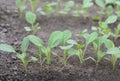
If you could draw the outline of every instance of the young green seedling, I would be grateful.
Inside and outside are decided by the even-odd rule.
[[[100,35],[109,34],[111,33],[111,31],[109,27],[108,26],[108,25],[116,22],[117,20],[117,16],[113,15],[109,17],[104,21],[102,22],[101,20],[99,23],[99,27],[92,27],[92,31],[93,30],[97,31]]]
[[[103,58],[106,54],[106,52],[102,51],[101,50],[101,45],[105,44],[106,48],[108,48],[112,46],[113,44],[113,42],[112,41],[108,39],[109,35],[102,35],[104,36],[97,37],[96,40],[93,41],[93,46],[95,51],[97,55],[96,65],[96,69],[94,70],[97,70],[99,65],[99,64]],[[94,58],[93,57],[93,59],[94,59]]]
[[[31,43],[32,43],[36,46],[37,46],[38,49],[37,50],[38,59],[40,59],[38,61],[40,65],[40,71],[42,71],[43,64],[45,61],[47,59],[42,57],[42,53],[41,49],[43,46],[43,41],[38,37],[34,35],[31,35],[27,36],[27,37]]]
[[[25,17],[27,22],[32,25],[31,26],[31,27],[26,26],[28,27],[24,27],[26,31],[32,31],[34,35],[39,28],[40,30],[39,24],[37,23],[35,24],[37,16],[35,15],[37,14],[33,14],[35,13],[28,11],[30,12],[27,12]]]
[[[80,5],[76,4],[75,6],[75,10],[72,11],[73,16],[77,17],[80,16],[81,12],[80,9],[81,11]]]
[[[64,66],[66,66],[67,58],[67,50],[68,50],[74,46],[76,43],[77,45],[77,42],[73,40],[70,39],[72,35],[71,31],[67,30],[66,30],[62,32],[62,38],[61,36],[62,41],[61,39],[62,43],[62,46],[59,47],[63,50],[64,57],[63,58],[63,62]],[[67,45],[66,46],[66,44],[67,44]]]
[[[112,56],[112,58],[111,59],[107,59],[112,63],[113,71],[115,70],[115,66],[118,58],[120,58],[120,49],[117,47],[113,47],[109,49],[108,48],[107,54],[111,54]]]
[[[4,51],[9,52],[15,53],[18,58],[22,61],[25,71],[27,72],[27,66],[29,62],[33,61],[37,61],[37,59],[36,58],[32,56],[30,60],[27,60],[26,56],[26,52],[28,48],[29,43],[29,39],[28,41],[27,37],[25,37],[22,42],[21,47],[22,54],[19,53],[15,51],[15,49],[11,46],[7,44],[0,44],[0,50]]]
[[[88,11],[87,13],[89,7],[93,6],[92,0],[83,0],[82,7],[81,11],[80,12],[84,17],[85,20],[88,15]]]
[[[77,45],[77,42],[75,40],[69,39],[70,40],[66,41],[67,45],[63,46],[60,46],[60,47],[63,51],[64,56],[63,63],[65,67],[68,60],[72,55],[71,53],[71,55],[68,53],[72,48],[74,45]]]
[[[37,4],[38,4],[40,0],[29,0],[30,2],[32,12],[35,13],[35,8]]]
[[[54,33],[53,31],[48,40],[48,46],[47,47],[43,46],[42,49],[41,49],[44,54],[45,54],[48,67],[48,71],[49,70],[51,62],[51,57],[52,49],[55,47],[61,42],[62,32],[58,31],[55,31]]]
[[[100,16],[100,21],[102,19],[102,15],[105,15],[105,13],[108,17],[113,14],[113,9],[112,5],[110,5],[106,6],[106,5],[114,2],[114,0],[110,1],[110,0],[109,1],[105,0],[106,1],[102,0],[95,0],[96,4],[102,9],[99,11],[98,12]]]
[[[114,40],[114,41],[118,40],[116,39],[120,37],[119,33],[120,35],[120,24],[118,24],[118,25],[115,29],[114,27],[114,32],[112,33],[111,31],[111,34]]]
[[[60,2],[63,0],[57,0],[55,7],[55,14],[58,15],[59,8],[60,6]]]
[[[23,15],[23,12],[26,8],[25,4],[26,0],[16,0],[16,4],[19,9],[20,19]]]
[[[56,3],[52,3],[46,2],[44,5],[46,15],[49,17],[51,14],[55,12],[54,8],[52,7],[56,5]]]
[[[74,1],[68,1],[65,6],[64,9],[63,9],[58,12],[63,15],[69,14],[68,13],[70,10],[74,5],[75,4]]]
[[[86,53],[86,50],[89,44],[92,43],[97,38],[98,34],[96,32],[93,32],[94,33],[88,34],[88,33],[83,34],[83,36],[85,38],[85,45],[77,44],[77,50],[75,49],[71,49],[70,52],[68,52],[70,55],[77,55],[79,58],[81,66],[83,66],[84,62],[89,59],[92,59],[94,61],[94,59],[92,57],[87,57],[87,58],[85,58],[85,53]],[[71,51],[71,50],[73,50]],[[74,51],[72,52],[72,51]],[[80,35],[81,36],[81,35]]]

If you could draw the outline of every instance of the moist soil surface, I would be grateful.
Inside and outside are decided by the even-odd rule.
[[[0,81],[120,81],[120,65],[118,60],[115,71],[113,73],[112,70],[111,63],[105,60],[102,60],[97,71],[95,71],[95,63],[92,61],[87,61],[81,68],[80,66],[79,59],[75,56],[70,59],[65,67],[63,67],[61,60],[60,61],[57,57],[53,57],[54,59],[52,62],[51,67],[49,71],[46,69],[46,65],[44,65],[43,70],[41,73],[39,70],[39,64],[35,63],[30,63],[28,66],[28,70],[26,73],[21,62],[18,58],[16,58],[15,54],[11,53],[8,53],[0,51]],[[24,27],[28,25],[24,18],[19,18],[19,16],[17,13],[17,8],[15,5],[15,0],[0,0],[0,43],[7,43],[13,46],[17,51],[21,50],[19,48],[21,42],[23,38],[29,34],[31,34],[24,30]],[[85,20],[81,17],[73,17],[69,15],[67,16],[50,16],[49,18],[41,16],[42,17],[39,17],[37,22],[39,22],[41,27],[41,28],[37,33],[36,35],[40,37],[46,44],[49,36],[50,36],[51,32],[58,30],[62,31],[66,29],[71,30],[73,34],[72,37],[74,39],[80,42],[84,42],[84,41],[75,35],[79,33],[80,30],[88,29],[90,33],[91,31],[91,26],[93,26],[97,25],[98,22],[96,22],[92,21],[91,17],[94,16],[94,12],[99,8],[96,7],[91,7],[93,8],[89,9],[89,18]],[[33,46],[31,45],[28,51],[29,54],[35,56],[35,50]],[[86,53],[86,55],[92,56],[96,58],[92,51],[91,47],[88,47],[88,49]],[[64,54],[58,49],[60,48],[55,48],[54,51],[61,56]],[[45,2],[42,0],[41,0],[41,5]],[[79,0],[75,0],[76,2],[80,2]]]

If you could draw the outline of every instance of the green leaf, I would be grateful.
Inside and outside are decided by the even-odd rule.
[[[97,31],[97,27],[93,26],[92,27],[91,29],[95,31]]]
[[[83,8],[87,8],[92,6],[93,5],[92,0],[83,0]]]
[[[68,1],[65,6],[65,10],[69,10],[74,4],[74,1]]]
[[[22,0],[16,0],[16,5],[19,7],[23,5],[22,2]]]
[[[109,24],[115,23],[117,20],[117,16],[115,15],[111,15],[113,16],[109,16],[106,20],[105,22]]]
[[[32,56],[31,59],[31,61],[35,62],[39,60],[37,58]]]
[[[98,51],[98,53],[97,54],[99,59],[103,58],[106,54],[106,52]]]
[[[44,54],[49,54],[51,52],[51,48],[49,47],[42,47],[41,49]]]
[[[23,63],[25,60],[26,54],[24,53],[20,54],[15,55],[21,60],[22,60]]]
[[[0,50],[8,52],[11,52],[16,53],[15,49],[11,46],[6,44],[0,44]]]
[[[104,9],[105,7],[105,2],[102,0],[95,0],[95,3],[99,6]]]
[[[27,37],[25,37],[22,42],[21,46],[21,50],[24,54],[27,50],[29,45],[29,41]]]
[[[117,1],[115,0],[105,0],[106,2],[104,3],[108,4],[113,3],[113,4]]]
[[[114,48],[111,48],[107,50],[107,54],[115,55],[118,59],[120,56],[120,49],[116,47],[112,47]]]
[[[120,24],[118,24],[117,29],[120,30]]]
[[[72,34],[71,31],[67,30],[66,30],[61,33],[63,33],[62,42],[64,45],[66,41],[70,38],[71,38]]]
[[[48,10],[49,13],[53,13],[54,11],[54,9],[53,9],[51,4],[48,2],[47,1],[44,5],[44,6],[47,12]]]
[[[41,9],[43,8],[38,8],[37,11],[38,12],[42,15],[46,15],[46,13]]]
[[[29,35],[28,37],[29,41],[36,45],[36,46],[41,47],[43,46],[43,41],[38,37],[33,35]]]
[[[36,18],[36,14],[33,13],[29,11],[27,12],[25,17],[28,23],[30,24],[34,24],[36,20],[37,16]]]
[[[104,43],[107,49],[114,47],[115,47],[113,41],[109,40],[110,39],[106,39],[105,38]]]
[[[48,42],[48,46],[51,48],[55,47],[61,42],[62,36],[62,32],[60,31],[55,31],[54,33],[53,31],[49,38]]]
[[[66,46],[61,46],[59,47],[63,50],[67,50],[71,48],[72,47],[74,46],[72,45],[68,45]]]
[[[30,31],[33,30],[29,27],[24,27],[25,31]]]
[[[83,37],[84,37],[86,41],[86,45],[87,45],[92,42],[97,38],[98,34],[95,32],[94,32],[90,34],[84,34]]]
[[[79,55],[79,51],[71,48],[72,49],[70,49],[67,51],[69,55],[70,56],[77,55],[78,56]]]
[[[21,10],[19,11],[23,11],[26,7],[23,3],[23,1],[21,0],[16,0],[16,3],[17,7]]]
[[[74,40],[70,39],[66,42],[69,44],[73,45],[77,45],[77,42]]]

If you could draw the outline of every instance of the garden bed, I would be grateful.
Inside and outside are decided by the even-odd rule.
[[[56,57],[52,57],[55,58],[52,61],[50,70],[48,71],[46,67],[46,64],[43,65],[43,71],[41,72],[39,71],[40,67],[39,68],[39,63],[35,63],[33,62],[29,64],[28,65],[28,70],[29,71],[25,72],[23,65],[19,59],[12,53],[8,53],[1,51],[0,52],[0,81],[120,81],[120,61],[117,62],[116,67],[114,73],[112,70],[112,64],[108,61],[104,59],[101,61],[99,66],[97,70],[95,71],[96,64],[92,61],[90,60],[86,61],[82,67],[81,69],[80,64],[78,57],[74,56],[70,59],[68,61],[66,66],[64,67],[61,61],[61,60]],[[72,37],[73,39],[78,41],[79,42],[84,42],[84,40],[76,36],[76,34],[78,34],[80,30],[88,29],[88,32],[92,32],[91,30],[91,26],[97,26],[98,24],[98,22],[94,22],[91,17],[95,16],[94,15],[94,12],[99,8],[97,7],[96,6],[89,9],[90,14],[89,12],[90,17],[87,19],[83,19],[83,17],[74,17],[70,15],[64,17],[62,16],[50,16],[49,18],[47,17],[42,16],[36,21],[40,23],[40,25],[41,29],[37,31],[36,35],[42,39],[45,43],[46,44],[48,39],[50,35],[53,31],[63,31],[67,29],[71,31],[72,33]],[[0,43],[6,43],[12,45],[15,49],[16,47],[16,51],[20,52],[19,45],[20,47],[21,42],[25,36],[26,36],[31,33],[25,31],[24,28],[24,27],[28,25],[25,19],[23,18],[21,19],[17,13],[17,8],[15,5],[15,0],[0,0]],[[87,50],[86,53],[86,57],[89,56],[96,58],[96,56],[92,50],[90,45]],[[28,51],[29,55],[31,55],[36,56],[35,51],[35,47],[31,45],[30,46]],[[63,56],[63,55],[62,51],[58,48],[54,48],[54,50],[58,55]],[[39,4],[43,4],[45,2],[41,0],[41,3]],[[113,24],[112,27],[116,26],[116,24]],[[76,0],[76,2],[79,2],[79,0]],[[120,21],[116,22],[117,23]]]

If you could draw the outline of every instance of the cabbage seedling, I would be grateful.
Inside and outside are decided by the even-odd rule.
[[[78,50],[82,52],[80,57],[81,59],[81,63],[83,66],[84,60],[84,58],[86,50],[89,44],[91,43],[97,38],[98,34],[95,32],[94,32],[90,34],[84,33],[86,34],[83,34],[84,39],[85,37],[85,45],[83,53],[81,50],[81,45],[78,45]]]
[[[35,12],[35,8],[37,4],[38,4],[40,0],[28,0],[30,1],[31,9],[33,13]]]
[[[114,5],[114,0],[110,1],[112,0],[107,1],[109,0],[104,0],[106,1],[102,0],[95,0],[95,2],[101,9],[101,10],[97,12],[100,14],[100,18],[102,19],[102,15],[105,15],[105,13],[108,17],[113,14],[113,7],[111,5],[105,6],[108,4],[113,3]]]
[[[22,17],[23,13],[23,12],[26,8],[25,4],[26,0],[16,0],[16,4],[19,9],[20,19]]]
[[[111,33],[111,31],[109,27],[108,26],[108,25],[116,22],[117,20],[117,16],[113,15],[111,16],[109,16],[106,20],[102,22],[101,20],[99,23],[99,27],[92,27],[92,30],[94,30],[98,32],[99,32],[100,35],[109,34]]]
[[[66,65],[67,57],[67,50],[68,50],[74,46],[74,44],[77,44],[77,42],[73,40],[70,39],[72,35],[71,31],[67,30],[66,30],[62,32],[62,38],[61,36],[62,41],[61,39],[62,43],[62,46],[59,47],[63,50],[64,57],[62,58],[64,58],[63,61],[64,67]],[[67,42],[69,45],[66,45]]]
[[[81,11],[80,5],[75,5],[75,10],[73,10],[72,14],[74,14],[72,15],[76,17],[80,16],[81,13],[80,9]]]
[[[62,39],[61,37],[62,41],[62,46],[59,47],[64,51],[63,55],[64,54],[63,64],[66,65],[66,59],[67,55],[66,54],[66,50],[71,48],[73,45],[71,45],[65,46],[67,41],[71,38],[72,34],[71,31],[67,30],[66,30],[62,32]]]
[[[45,54],[48,66],[48,71],[51,63],[51,53],[53,48],[55,47],[61,42],[62,32],[58,31],[55,31],[54,33],[53,31],[48,40],[48,46],[47,47],[43,46],[41,49],[44,54]]]
[[[112,64],[113,70],[114,72],[115,68],[116,62],[119,57],[120,59],[120,49],[116,47],[113,47],[107,50],[107,54],[111,54],[112,56],[111,60],[110,58],[109,60]]]
[[[50,16],[50,14],[54,13],[55,10],[53,8],[54,5],[55,7],[56,3],[52,3],[46,2],[44,5],[45,11],[47,12],[45,12],[48,17]]]
[[[27,71],[27,66],[29,62],[33,61],[37,61],[37,59],[36,58],[32,56],[30,60],[27,60],[26,57],[26,52],[28,48],[29,43],[29,39],[28,41],[27,37],[25,37],[22,42],[21,47],[22,54],[19,53],[15,51],[15,49],[11,46],[7,44],[0,44],[0,50],[4,51],[9,52],[15,53],[18,58],[22,61],[25,71]]]
[[[77,50],[73,49],[72,48],[73,52],[67,52],[71,55],[73,55],[73,54],[78,56],[80,61],[81,66],[83,66],[84,62],[89,59],[95,60],[91,57],[89,57],[85,58],[85,53],[87,48],[90,43],[91,43],[97,38],[98,34],[95,32],[94,32],[90,34],[84,33],[86,34],[83,34],[84,39],[85,37],[85,45],[77,44]],[[70,49],[70,51],[71,51],[71,50]]]
[[[59,13],[64,15],[68,14],[68,13],[70,10],[74,5],[75,4],[74,1],[68,1],[65,6],[64,9],[60,10]]]
[[[39,60],[41,68],[42,68],[43,63],[46,61],[47,61],[48,69],[49,71],[49,67],[51,63],[51,55],[52,49],[58,45],[61,41],[61,39],[62,33],[59,31],[55,31],[54,33],[53,31],[49,38],[48,42],[48,46],[47,47],[45,46],[44,45],[41,39],[33,35],[29,35],[28,38],[34,45],[38,47],[38,51],[37,52],[40,60]],[[41,56],[42,53],[45,54],[45,58],[42,59],[42,54]]]
[[[26,26],[28,27],[24,27],[26,31],[32,31],[34,35],[39,28],[40,30],[39,24],[37,23],[35,24],[37,16],[35,15],[37,14],[33,14],[35,13],[28,11],[30,12],[27,12],[25,17],[27,22],[32,25],[31,26],[31,27]]]
[[[101,45],[105,44],[106,48],[108,48],[112,46],[113,44],[113,42],[112,41],[108,39],[109,35],[104,35],[100,37],[95,38],[97,39],[93,41],[93,45],[94,49],[97,54],[96,67],[96,71],[98,67],[99,65],[99,64],[103,58],[106,54],[106,52],[102,51],[101,50]]]
[[[30,35],[28,36],[27,37],[31,43],[33,43],[36,47],[37,45],[38,51],[37,49],[37,54],[39,58],[38,63],[39,61],[40,67],[40,71],[42,71],[43,64],[45,61],[47,59],[42,57],[42,53],[41,49],[43,46],[43,41],[38,37],[34,35]]]
[[[84,17],[85,20],[88,15],[88,13],[87,12],[89,7],[93,6],[92,0],[83,0],[82,8],[80,12]]]

